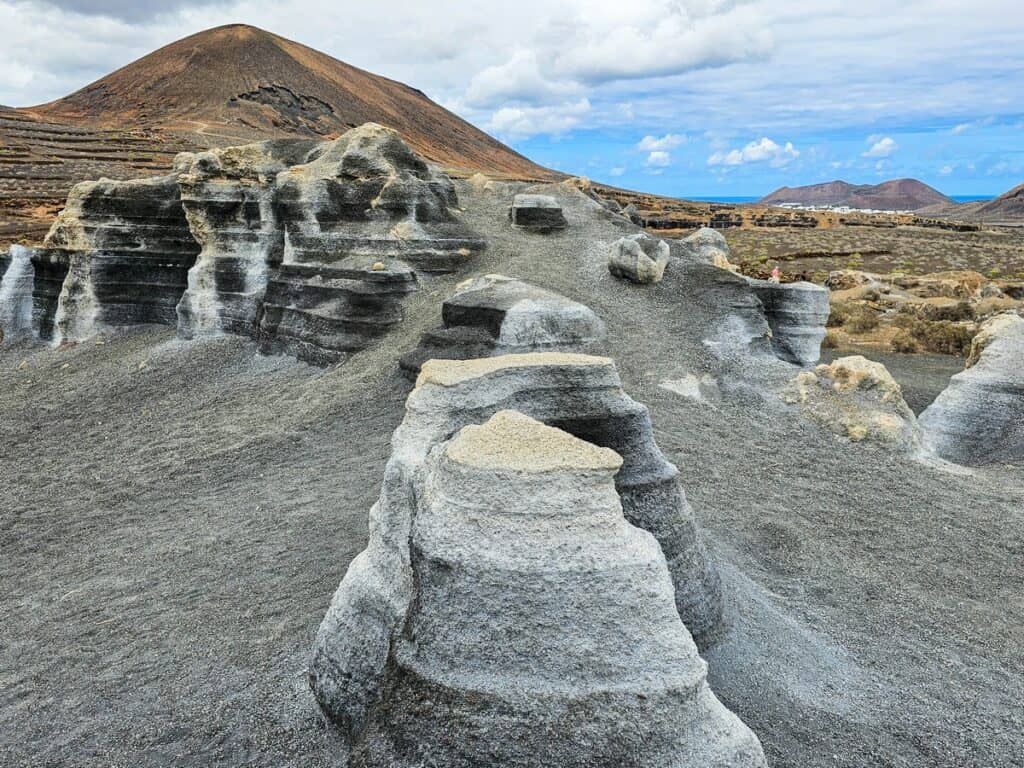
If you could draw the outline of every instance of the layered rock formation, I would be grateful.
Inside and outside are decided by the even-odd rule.
[[[605,325],[590,308],[555,293],[502,275],[488,275],[466,281],[442,305],[442,326],[424,334],[417,348],[400,359],[401,370],[414,379],[424,361],[431,359],[471,359],[518,352],[543,351],[585,351],[605,338]]]
[[[176,324],[184,337],[223,332],[255,336],[262,352],[285,352],[317,364],[334,363],[370,344],[402,320],[401,299],[417,287],[416,272],[446,272],[461,268],[486,244],[457,217],[457,199],[452,181],[414,154],[393,130],[369,123],[332,142],[278,140],[178,156],[173,174],[153,179],[118,182],[105,180],[77,185],[46,239],[44,248],[33,252],[36,327],[45,338],[55,324],[58,338],[75,341],[90,336],[98,325]]]
[[[33,327],[33,307],[34,267],[31,260],[31,251],[21,246],[13,246],[8,253],[0,253],[0,343],[18,340],[32,335]]]
[[[220,331],[255,336],[270,272],[282,262],[284,250],[284,229],[278,217],[275,202],[277,173],[305,160],[318,143],[310,140],[278,140],[178,156],[176,161],[181,198],[191,233],[202,249],[188,275],[187,289],[177,307],[179,333],[187,338]]]
[[[500,411],[481,426],[469,425],[430,452],[419,467],[415,515],[406,528],[408,595],[401,631],[392,637],[379,688],[360,728],[347,730],[352,748],[350,766],[399,767],[433,764],[457,768],[486,765],[553,766],[729,765],[738,768],[766,765],[755,735],[717,700],[706,682],[706,666],[675,611],[668,569],[655,539],[625,521],[612,478],[623,462],[614,451],[590,444],[514,411]]]
[[[500,410],[512,408],[597,445],[614,449],[624,461],[614,480],[627,521],[654,534],[669,566],[678,614],[702,648],[713,642],[721,628],[722,606],[718,576],[707,556],[675,467],[666,461],[655,443],[648,411],[625,394],[614,365],[609,359],[561,353],[536,353],[463,361],[428,361],[408,401],[406,417],[392,438],[393,451],[379,499],[370,512],[370,540],[366,550],[354,559],[317,634],[310,674],[311,685],[322,707],[353,743],[357,741],[384,686],[387,659],[403,631],[413,596],[411,532],[419,511],[418,502],[428,497],[426,463],[435,448],[464,426],[482,422]]]
[[[809,282],[779,283],[747,278],[764,307],[766,317],[772,332],[772,348],[779,358],[798,365],[804,366],[816,363],[820,357],[821,344],[826,334],[826,324],[830,313],[829,290]]]
[[[907,453],[917,453],[921,446],[921,432],[913,412],[903,399],[901,388],[884,366],[860,356],[848,356],[836,360],[830,365],[823,364],[794,378],[784,396],[785,401],[798,405],[815,420],[832,431],[855,442],[865,441],[885,445]]]
[[[401,319],[400,298],[415,288],[415,272],[448,272],[462,267],[485,244],[454,215],[458,200],[451,180],[429,166],[407,147],[395,131],[368,123],[325,145],[315,159],[277,174],[277,203],[285,232],[283,261],[277,273],[269,278],[259,330],[260,350],[267,352],[285,351],[316,363],[335,362],[371,343]]]
[[[666,242],[645,233],[639,233],[622,238],[613,244],[609,255],[608,268],[612,275],[638,283],[656,283],[661,281],[670,256],[670,248]]]
[[[566,228],[568,224],[561,207],[553,196],[538,194],[516,194],[509,210],[509,217],[513,225],[528,230],[544,233]]]
[[[57,333],[61,339],[78,340],[93,333],[97,324],[124,325],[151,323],[175,325],[177,317],[175,309],[186,286],[188,270],[192,267],[199,249],[189,230],[179,193],[176,175],[129,181],[102,180],[75,185],[64,208],[44,241],[44,248],[52,252],[51,257],[66,263],[69,271],[62,289],[56,315]]]
[[[978,465],[996,461],[1019,462],[1024,456],[1024,319],[1015,314],[1000,314],[985,322],[974,340],[966,369],[952,378],[949,385],[921,415],[920,422],[925,438],[925,445],[945,460],[966,465]]]

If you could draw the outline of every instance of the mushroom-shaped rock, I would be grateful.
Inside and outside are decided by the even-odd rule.
[[[952,377],[949,385],[921,415],[920,420],[926,446],[944,459],[964,465],[977,465],[998,461],[1018,462],[1024,458],[1024,318],[1012,313],[1004,313],[985,321],[974,340],[966,369]]]
[[[655,766],[674,765],[765,766],[764,754],[755,735],[715,698],[706,681],[706,666],[675,610],[672,581],[656,539],[626,522],[613,479],[623,460],[619,455],[513,411],[499,411],[481,425],[468,425],[426,455],[417,474],[421,489],[408,527],[407,604],[387,653],[379,688],[357,733],[351,733],[351,767],[400,768],[432,764],[458,768],[482,766]]]
[[[670,250],[667,243],[646,233],[638,233],[621,239],[612,244],[608,262],[608,268],[612,275],[638,283],[656,283],[661,281],[670,256]]]
[[[418,513],[418,504],[429,495],[424,467],[430,453],[462,427],[482,422],[499,411],[512,408],[592,443],[616,451],[624,462],[613,480],[627,521],[653,534],[669,566],[677,612],[701,649],[716,641],[723,624],[719,576],[708,558],[693,514],[678,479],[678,471],[658,450],[647,409],[626,395],[612,360],[584,355],[546,352],[460,361],[435,359],[426,363],[406,406],[406,416],[392,438],[392,451],[379,500],[370,511],[370,539],[366,549],[352,561],[318,632],[309,674],[312,688],[322,707],[351,743],[357,739],[385,683],[385,668],[391,649],[402,632],[413,595],[412,553],[409,536]]]
[[[772,332],[771,347],[778,358],[805,367],[817,362],[820,356],[821,344],[826,334],[826,324],[830,313],[829,290],[809,282],[779,283],[764,280],[748,279],[764,308],[767,320]]]
[[[552,350],[559,351],[584,351],[605,338],[605,325],[591,309],[556,293],[503,275],[487,275],[465,281],[458,286],[456,293],[442,304],[442,327],[425,333],[417,348],[400,359],[401,369],[414,379],[427,359],[466,359],[520,352]]]
[[[814,419],[832,431],[855,442],[865,441],[885,445],[907,453],[916,453],[921,446],[920,430],[913,412],[903,399],[901,388],[883,365],[860,356],[848,356],[798,374],[791,382],[783,397],[786,401],[798,405]]]
[[[561,207],[553,196],[539,194],[516,194],[509,210],[509,216],[513,225],[529,230],[545,233],[566,228],[568,225]]]

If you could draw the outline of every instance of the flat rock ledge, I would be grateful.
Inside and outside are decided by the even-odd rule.
[[[561,207],[553,196],[538,194],[519,194],[514,196],[513,202],[509,210],[509,217],[512,224],[517,227],[541,233],[546,233],[567,228],[568,224]]]
[[[758,739],[710,690],[697,648],[675,610],[674,587],[658,541],[625,519],[613,476],[625,462],[621,455],[512,410],[499,410],[480,425],[470,424],[435,443],[411,467],[389,464],[385,488],[393,475],[411,471],[417,491],[400,521],[377,503],[370,547],[354,561],[320,630],[312,680],[319,695],[330,692],[327,710],[342,727],[351,768],[522,766],[617,767],[624,766],[707,765],[753,768],[767,765]],[[369,659],[376,673],[372,683],[362,674]],[[396,625],[383,632],[381,617],[390,614]],[[384,647],[369,649],[366,640],[385,640]],[[348,652],[345,657],[327,655],[329,650]]]
[[[942,458],[954,463],[970,466],[985,464],[997,461],[1020,462],[1024,457],[1024,319],[1012,312],[994,316],[984,323],[974,339],[966,370],[952,377],[949,385],[919,417],[926,446]]]
[[[366,549],[353,560],[318,632],[310,668],[310,685],[325,712],[352,744],[360,740],[373,708],[388,684],[388,662],[407,629],[408,613],[414,602],[416,549],[411,539],[423,502],[432,495],[430,459],[444,442],[464,427],[484,422],[499,411],[513,409],[597,447],[613,450],[623,461],[617,472],[604,468],[626,521],[654,536],[667,565],[673,610],[702,649],[722,635],[722,600],[718,574],[708,558],[697,525],[678,478],[678,470],[666,460],[655,443],[648,410],[625,394],[613,362],[607,358],[549,352],[462,361],[447,360],[427,362],[406,404],[406,417],[395,432],[380,498],[370,511],[370,540]],[[520,600],[511,592],[499,597],[508,606]],[[520,626],[518,617],[508,627]]]
[[[879,444],[909,454],[917,454],[921,448],[921,432],[914,414],[904,400],[900,386],[883,365],[860,356],[848,356],[836,360],[828,365],[818,365],[814,370],[800,373],[790,383],[782,398],[802,408],[810,417],[835,433],[852,441]]]
[[[400,359],[400,368],[407,377],[414,380],[427,359],[468,359],[537,351],[586,351],[598,345],[606,336],[605,325],[592,310],[557,293],[502,275],[493,274],[464,281],[442,305],[442,326],[425,333],[418,346]]]

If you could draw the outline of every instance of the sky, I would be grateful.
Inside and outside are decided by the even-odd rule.
[[[544,165],[618,186],[677,196],[760,196],[778,188],[841,179],[860,184],[913,176],[951,195],[996,195],[1024,182],[1024,13],[1019,0],[675,0],[487,0],[434,2],[311,0],[0,0],[0,24],[5,31],[4,64],[0,68],[0,104],[25,107],[63,96],[158,47],[203,29],[229,23],[248,23],[313,47],[351,64],[407,83]]]

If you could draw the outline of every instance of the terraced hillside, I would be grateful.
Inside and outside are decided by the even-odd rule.
[[[45,233],[54,215],[63,205],[71,186],[80,181],[104,177],[122,179],[159,174],[169,170],[175,153],[196,148],[196,144],[183,137],[146,129],[126,130],[94,128],[41,119],[21,110],[0,107],[0,242],[38,239]]]

